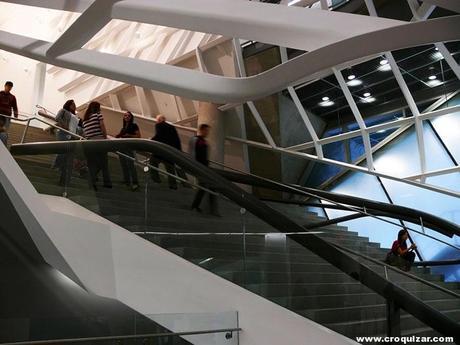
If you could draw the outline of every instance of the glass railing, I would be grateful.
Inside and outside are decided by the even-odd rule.
[[[124,344],[131,345],[144,344],[183,345],[192,343],[197,344],[224,345],[237,345],[239,328],[237,312],[193,313],[155,314],[141,315],[133,312],[129,315],[101,315],[70,317],[57,316],[52,318],[48,317],[24,318],[17,320],[1,320],[10,324],[10,332],[0,333],[2,344],[28,345],[51,344]],[[28,326],[25,330],[24,325]]]
[[[270,208],[239,188],[207,170],[202,171],[185,158],[181,158],[172,166],[174,160],[164,152],[154,152],[160,162],[159,167],[147,163],[140,156],[135,166],[138,189],[133,191],[132,184],[126,185],[118,154],[109,153],[107,158],[110,182],[101,176],[90,182],[84,168],[73,169],[71,177],[59,186],[59,173],[52,169],[53,156],[45,153],[56,152],[56,144],[39,144],[12,148],[19,164],[40,193],[64,196],[97,214],[193,263],[272,301],[350,337],[361,335],[360,330],[366,328],[369,334],[380,335],[386,319],[381,313],[374,314],[372,310],[376,305],[381,311],[387,292],[379,281],[389,285],[390,291],[395,286],[385,275],[385,267],[380,261],[369,263],[367,257],[382,259],[387,252],[367,239],[334,224],[318,227],[311,233],[297,225],[315,225],[325,220],[296,206],[270,203]],[[84,160],[88,147],[84,142],[76,142],[70,145],[74,161]],[[103,150],[96,147],[110,142],[95,143],[91,154],[98,154],[97,162],[105,161]],[[191,207],[199,191],[204,197],[198,209]],[[424,279],[431,279],[430,275],[415,268],[414,272]],[[348,315],[353,322],[346,322],[336,315]],[[147,150],[142,146],[147,141],[133,141],[141,145],[138,150]],[[412,285],[408,284],[400,291],[407,292]],[[434,291],[438,291],[437,287],[427,285]],[[450,289],[452,285],[440,283]],[[61,147],[58,152],[66,153]],[[47,145],[50,150],[42,150]]]

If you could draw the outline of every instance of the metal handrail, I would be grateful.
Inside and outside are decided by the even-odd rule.
[[[139,166],[147,167],[156,171],[163,175],[173,178],[182,183],[186,183],[195,188],[200,189],[210,194],[218,196],[219,194],[207,188],[195,183],[191,182],[176,175],[170,173],[162,169],[156,167],[146,162],[142,161],[118,151],[117,150],[116,154],[124,158],[132,161]],[[69,131],[55,124],[53,124],[40,118],[35,116],[29,117],[25,119],[19,119],[11,117],[6,115],[0,114],[2,116],[6,118],[12,118],[18,121],[23,122],[27,122],[20,143],[23,144],[25,140],[31,121],[35,120],[38,121],[72,136],[82,141],[88,139],[75,133]],[[46,108],[40,107],[44,109]]]
[[[365,199],[317,190],[310,188],[307,191],[304,187],[286,184],[236,169],[228,167],[220,163],[214,162],[212,163],[220,165],[238,172],[239,173],[232,173],[218,169],[216,171],[225,177],[236,182],[252,185],[256,185],[256,180],[268,184],[261,186],[269,189],[274,187],[278,187],[283,191],[295,194],[317,198],[329,202],[346,210],[358,213],[365,217],[371,217],[380,221],[385,222],[400,227],[402,225],[392,221],[382,218],[369,212],[374,212],[380,214],[384,214],[391,217],[389,213],[367,207],[361,208],[338,202],[330,198],[334,195],[350,200],[365,201],[372,204],[377,202],[372,202]],[[435,219],[446,227],[451,229],[449,233],[440,228],[429,226],[427,222],[425,225],[442,234],[451,237],[455,234],[460,235],[460,228],[456,225],[440,218],[423,212],[405,207],[389,204],[379,202],[379,206],[385,205],[389,208],[396,209],[400,209],[406,211],[412,211],[417,213],[422,216],[415,218],[410,217],[406,214],[398,214],[399,220],[403,215],[406,220],[413,222],[416,218],[419,222],[420,217],[426,216],[430,216],[431,219]],[[451,244],[419,231],[406,226],[406,228],[427,237],[451,247],[460,250],[460,248]],[[248,181],[248,179],[242,180],[241,176],[252,178],[254,181]],[[319,194],[328,195],[329,197],[322,196]],[[327,203],[321,206],[326,208]],[[310,189],[315,192],[309,192]]]
[[[167,145],[150,140],[140,139],[127,139],[122,142],[114,140],[84,141],[77,142],[75,141],[47,143],[14,145],[11,148],[12,153],[21,154],[52,154],[65,152],[80,145],[85,149],[91,149],[108,152],[123,149],[137,150],[150,152],[164,160],[177,164],[187,171],[196,176],[214,188],[226,197],[253,214],[282,233],[291,232],[304,232],[303,227],[292,220],[282,213],[272,208],[211,169],[191,159],[191,157]],[[426,304],[426,303],[393,282],[389,281],[366,265],[362,264],[351,255],[343,251],[327,241],[316,235],[306,236],[290,235],[294,240],[304,247],[325,260],[346,274],[381,296],[404,309],[422,322],[444,335],[460,335],[460,325],[452,319]]]
[[[426,280],[414,275],[407,272],[401,270],[395,267],[385,263],[363,254],[347,248],[338,244],[332,243],[332,245],[341,250],[347,252],[351,254],[365,259],[371,262],[380,266],[386,267],[386,268],[405,276],[420,282],[431,287],[444,292],[456,298],[460,298],[460,294],[455,293],[454,291],[450,290]]]
[[[81,338],[57,339],[48,340],[30,341],[11,342],[5,343],[0,343],[0,345],[35,345],[58,344],[77,343],[93,341],[96,342],[103,341],[120,340],[143,339],[150,339],[163,337],[190,336],[196,335],[211,334],[226,333],[226,337],[231,340],[234,332],[241,332],[242,328],[237,327],[235,328],[230,328],[210,330],[195,331],[183,332],[168,332],[148,334],[127,335],[123,336],[116,336],[94,337]]]

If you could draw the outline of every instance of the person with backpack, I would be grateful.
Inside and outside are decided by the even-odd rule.
[[[58,125],[62,130],[58,129],[56,133],[56,140],[61,141],[74,140],[76,137],[69,133],[76,134],[79,120],[76,114],[76,105],[74,100],[68,100],[58,112],[55,119]],[[63,186],[69,184],[72,172],[74,155],[73,153],[63,153],[57,155],[54,163],[54,167],[60,169],[61,173],[59,181],[59,185]]]

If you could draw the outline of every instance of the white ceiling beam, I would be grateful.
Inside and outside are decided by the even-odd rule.
[[[95,36],[105,25],[111,21],[111,12],[113,4],[122,0],[95,0],[89,7],[55,42],[47,51],[47,56],[52,57],[52,58],[81,48]]]
[[[409,23],[377,32],[371,32],[340,42],[333,44],[295,58],[286,63],[258,75],[247,78],[231,78],[201,73],[197,71],[107,54],[82,49],[54,58],[46,57],[46,50],[50,47],[51,43],[5,32],[0,32],[0,49],[8,51],[47,63],[96,75],[106,78],[182,96],[192,99],[212,101],[216,103],[239,102],[256,99],[275,93],[295,83],[304,77],[351,60],[389,50],[442,41],[459,40],[460,17],[454,16],[440,18],[424,22]],[[323,13],[327,11],[315,11]]]

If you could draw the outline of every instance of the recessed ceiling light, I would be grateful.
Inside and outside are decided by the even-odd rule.
[[[432,75],[428,77],[429,80],[433,80],[437,79],[436,75]]]
[[[369,97],[371,94],[368,92],[367,92],[362,95],[365,97]]]
[[[380,66],[378,68],[379,71],[391,71],[391,65],[387,63],[388,64],[383,64]]]
[[[335,104],[333,101],[329,100],[329,98],[327,97],[324,97],[323,100],[323,101],[318,104],[322,107],[327,107],[331,106]],[[326,98],[328,99],[326,100],[324,100]]]
[[[381,64],[379,65],[384,65],[388,64],[388,60],[384,59],[382,59],[379,63]]]
[[[348,76],[348,80],[352,80],[356,78],[356,76],[352,74]]]
[[[444,82],[441,81],[437,79],[433,79],[435,80],[429,80],[426,84],[431,87],[435,87],[440,85],[444,83]]]
[[[360,99],[363,101],[361,102],[367,103],[371,103],[377,100],[376,99],[376,98],[371,96],[369,97],[364,98]]]
[[[328,101],[329,99],[329,97],[325,96],[326,97],[322,97],[323,102],[324,101]]]
[[[442,52],[436,51],[432,56],[434,60],[439,60],[444,59],[443,55],[440,53]]]
[[[348,87],[349,86],[358,86],[362,84],[362,81],[358,79],[353,79],[347,82]]]

